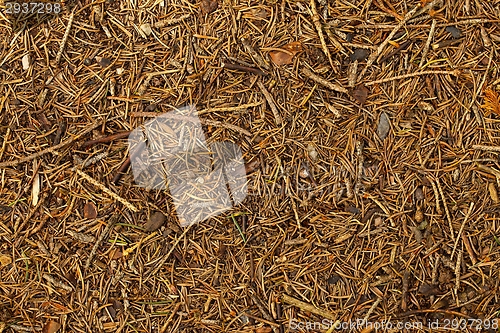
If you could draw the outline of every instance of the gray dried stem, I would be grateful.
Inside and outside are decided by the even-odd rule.
[[[261,91],[269,105],[274,116],[276,125],[280,125],[282,123],[282,119],[277,108],[275,103],[272,97],[269,92],[261,81],[257,81],[257,85]]]
[[[115,225],[119,220],[120,219],[118,214],[116,214],[111,217],[103,230],[97,239],[87,259],[84,269],[87,270],[90,266],[96,254],[98,249],[101,244],[107,237],[109,233]]]

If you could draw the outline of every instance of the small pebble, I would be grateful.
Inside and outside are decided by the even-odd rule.
[[[415,197],[417,201],[419,201],[424,200],[424,196],[423,193],[422,188],[418,187],[415,192]]]
[[[330,284],[336,284],[339,280],[340,282],[341,277],[339,275],[335,274],[331,276],[327,279],[327,282]]]
[[[158,230],[164,223],[166,219],[165,215],[163,213],[159,212],[154,212],[150,217],[146,223],[144,227],[146,231],[151,232]]]
[[[352,206],[348,206],[347,208],[346,206],[346,211],[353,214],[359,214],[360,212],[360,210],[356,207]]]
[[[460,29],[459,29],[455,26],[447,26],[445,30],[451,34],[453,38],[457,39],[461,37],[462,35],[462,33]]]
[[[361,49],[357,48],[359,49],[355,49],[354,53],[350,55],[350,58],[353,62],[357,60],[359,61],[363,61],[369,56],[370,52],[369,50],[365,49]]]
[[[390,120],[388,116],[385,112],[381,112],[383,113],[380,116],[380,117],[377,129],[377,134],[381,140],[384,140],[387,136],[389,132],[390,128]]]
[[[104,68],[105,67],[109,66],[112,62],[110,59],[101,57],[96,57],[96,59],[100,66]]]
[[[150,112],[156,110],[157,106],[156,104],[152,103],[148,105],[145,109],[146,111]]]
[[[92,64],[92,59],[89,58],[85,58],[84,61],[84,65],[89,66]]]

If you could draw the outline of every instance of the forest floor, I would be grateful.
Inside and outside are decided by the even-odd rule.
[[[35,17],[22,13],[28,6],[3,0],[0,31],[0,332],[289,332],[376,331],[438,332],[442,331],[499,332],[500,310],[500,157],[500,77],[499,72],[500,2],[469,0],[445,1],[327,0],[270,1],[208,0],[201,1],[161,0],[43,2],[34,9],[45,12]],[[186,106],[195,107],[208,143],[227,141],[238,145],[244,157],[248,193],[243,201],[197,224],[182,226],[171,191],[141,187],[128,165],[130,132],[159,115]]]

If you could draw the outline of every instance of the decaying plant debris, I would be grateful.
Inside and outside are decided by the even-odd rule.
[[[500,81],[499,77],[500,5],[497,1],[307,1],[182,1],[172,0],[96,1],[68,1],[60,14],[20,20],[4,13],[0,17],[0,332],[286,332],[292,322],[320,322],[325,319],[340,323],[358,320],[425,323],[420,331],[430,331],[426,323],[456,318],[468,320],[468,331],[478,331],[477,320],[500,321],[500,209],[497,192],[500,185]],[[248,175],[248,197],[231,211],[185,229],[179,227],[168,191],[148,191],[133,184],[126,134],[155,115],[186,105],[196,105],[209,142],[229,140],[242,147]],[[333,331],[321,326],[314,331]]]

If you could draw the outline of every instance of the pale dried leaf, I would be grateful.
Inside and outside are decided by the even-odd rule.
[[[12,261],[11,257],[3,254],[0,254],[0,268],[4,267],[12,263]]]
[[[284,50],[289,52],[279,51],[272,51],[268,54],[270,55],[271,59],[275,64],[279,66],[282,65],[291,64],[295,55],[303,50],[302,45],[300,42],[292,42],[280,47]]]

